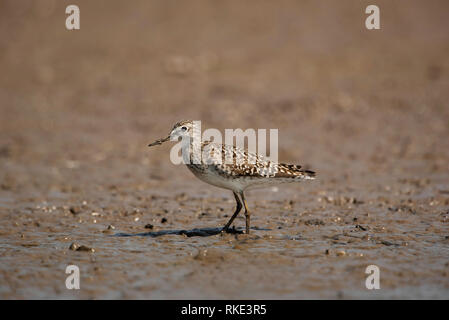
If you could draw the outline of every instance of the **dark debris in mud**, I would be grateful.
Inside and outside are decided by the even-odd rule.
[[[358,224],[358,225],[355,226],[356,228],[362,230],[363,231],[367,231],[368,229],[368,228]]]
[[[92,252],[92,254],[96,250],[87,246],[78,244],[79,243],[72,243],[69,248],[70,250],[75,251]]]
[[[306,221],[305,220],[305,225],[310,226],[324,226],[325,224],[323,220],[319,219],[310,219]]]

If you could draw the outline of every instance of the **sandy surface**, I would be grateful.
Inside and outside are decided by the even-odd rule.
[[[449,25],[447,1],[375,1],[381,9],[381,31],[368,31],[364,27],[366,1],[320,1],[240,2],[170,1],[77,1],[81,10],[81,31],[67,31],[64,26],[66,1],[0,1],[0,299],[31,298],[272,298],[449,298]],[[252,212],[252,234],[192,235],[192,229],[212,230],[224,224],[235,209],[232,192],[208,186],[195,178],[185,167],[173,165],[169,159],[170,145],[149,149],[145,145],[167,134],[174,123],[183,119],[202,120],[204,128],[279,128],[280,161],[305,165],[318,173],[317,181],[248,192],[247,197]],[[65,267],[71,264],[80,266],[81,290],[65,289]],[[365,289],[365,268],[373,263],[381,269],[380,290]],[[71,243],[94,249],[85,251],[70,250]],[[235,219],[237,230],[244,228],[244,218]]]

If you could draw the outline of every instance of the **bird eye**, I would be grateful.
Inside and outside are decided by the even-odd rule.
[[[188,128],[184,126],[182,127],[181,128],[182,131],[186,131],[187,129]]]

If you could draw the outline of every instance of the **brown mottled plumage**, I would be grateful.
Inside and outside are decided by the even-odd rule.
[[[315,178],[315,172],[308,170],[304,170],[301,166],[279,163],[275,163],[266,159],[260,155],[249,152],[239,147],[219,144],[210,141],[196,142],[194,136],[201,137],[200,133],[192,120],[178,122],[173,128],[170,135],[166,138],[158,140],[148,146],[158,145],[170,139],[175,140],[181,137],[188,138],[189,143],[183,146],[182,152],[188,160],[186,164],[193,174],[201,180],[210,184],[233,191],[237,204],[237,208],[234,214],[222,230],[226,232],[229,227],[242,208],[242,201],[245,208],[246,224],[246,233],[249,233],[250,225],[250,214],[248,210],[243,192],[249,189],[271,186],[280,183],[287,183],[313,179]]]

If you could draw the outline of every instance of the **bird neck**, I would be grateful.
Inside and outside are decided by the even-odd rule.
[[[182,154],[185,162],[188,163],[193,164],[197,164],[201,163],[201,140],[190,137],[182,146]]]

